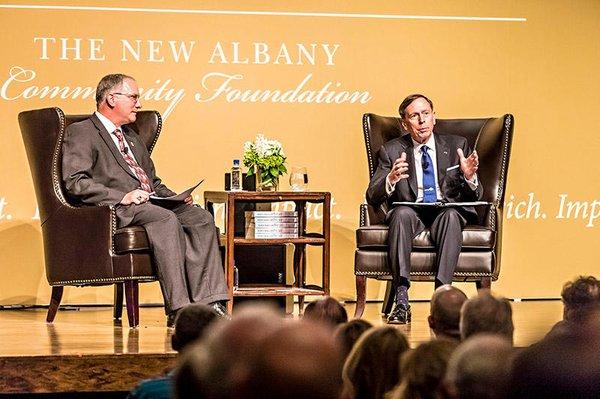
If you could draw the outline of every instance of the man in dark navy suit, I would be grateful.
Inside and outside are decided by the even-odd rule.
[[[462,230],[467,222],[476,222],[477,216],[474,207],[443,207],[393,206],[393,202],[455,202],[474,201],[480,199],[483,191],[477,177],[478,159],[477,152],[471,152],[465,137],[434,134],[436,120],[432,101],[422,94],[413,94],[404,99],[399,108],[402,126],[410,134],[388,141],[379,150],[377,168],[370,182],[366,195],[368,203],[377,208],[386,203],[388,211],[386,219],[389,229],[388,241],[389,245],[388,263],[392,271],[395,294],[394,306],[388,317],[388,323],[403,324],[410,321],[411,313],[408,298],[410,267],[410,256],[413,238],[429,226],[432,240],[437,247],[436,266],[436,287],[451,283],[462,244]]]

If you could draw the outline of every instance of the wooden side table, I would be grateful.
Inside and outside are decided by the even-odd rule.
[[[300,314],[303,309],[305,295],[329,295],[330,271],[330,220],[331,192],[284,192],[280,191],[266,192],[244,191],[237,192],[225,191],[204,191],[205,207],[214,216],[214,204],[225,204],[225,234],[220,237],[221,244],[225,246],[225,274],[227,282],[229,296],[228,309],[232,311],[234,297],[287,296],[298,296]],[[294,283],[290,285],[284,283],[279,285],[264,284],[243,285],[234,290],[234,255],[235,247],[239,245],[277,245],[280,244],[294,244],[293,268],[294,272]],[[298,213],[299,225],[299,238],[263,239],[248,239],[234,235],[234,217],[236,206],[241,203],[264,203],[289,202],[295,203],[295,209]],[[305,276],[306,270],[306,245],[322,246],[322,286],[306,284]],[[306,207],[307,203],[323,204],[322,233],[306,232],[307,218]]]

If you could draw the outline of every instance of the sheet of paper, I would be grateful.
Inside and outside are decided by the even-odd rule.
[[[154,195],[150,195],[150,201],[155,204],[173,204],[183,202],[186,198],[190,196],[191,194],[204,180],[201,180],[200,182],[184,191],[179,194],[174,195],[169,197],[161,197]]]

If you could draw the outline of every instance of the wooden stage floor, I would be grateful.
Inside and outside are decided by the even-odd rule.
[[[76,311],[60,311],[52,325],[45,322],[46,309],[0,310],[0,392],[55,392],[79,390],[129,390],[138,380],[160,374],[174,362],[175,355],[170,346],[171,332],[165,327],[166,321],[162,307],[142,308],[140,312],[140,328],[130,330],[125,319],[123,325],[113,324],[111,307],[83,307]],[[562,316],[562,303],[556,300],[512,302],[515,328],[515,346],[527,346],[543,337]],[[397,327],[405,333],[411,345],[415,346],[431,338],[426,319],[429,311],[429,302],[413,303],[413,323]],[[381,303],[368,303],[363,318],[376,325],[386,324],[380,315]],[[344,305],[351,317],[354,311],[354,303]]]

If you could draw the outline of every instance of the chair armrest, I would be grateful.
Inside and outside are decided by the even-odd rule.
[[[385,212],[379,208],[375,208],[368,204],[364,203],[360,205],[360,215],[359,226],[361,227],[373,225],[378,224],[383,224],[385,220]]]
[[[485,206],[477,206],[476,209],[479,216],[479,220],[481,225],[492,230],[497,231],[499,228],[498,224],[502,223],[502,209],[498,207],[496,203],[491,203]]]
[[[82,281],[93,280],[99,283],[104,279],[109,279],[113,278],[112,256],[114,255],[113,238],[117,226],[115,210],[113,206],[91,206],[75,207],[68,205],[63,205],[56,210],[46,221],[42,226],[44,249],[46,261],[46,274],[50,285],[64,285],[74,281]]]

